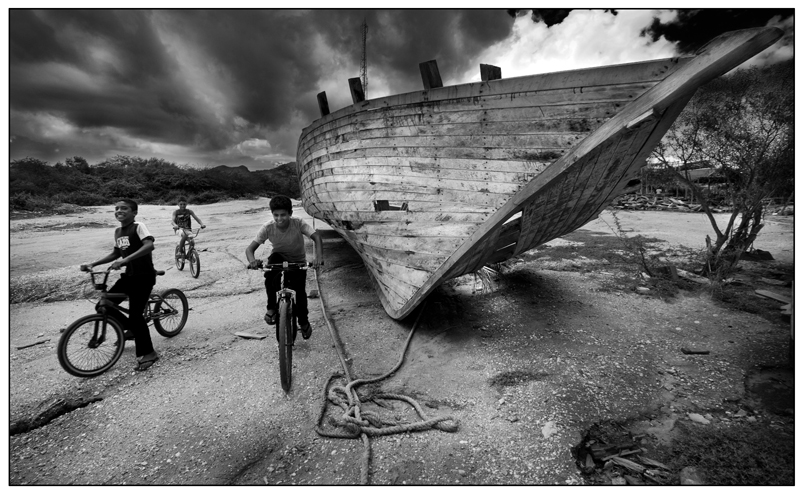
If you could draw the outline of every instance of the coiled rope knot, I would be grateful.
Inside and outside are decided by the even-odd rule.
[[[326,409],[324,404],[318,419],[316,430],[321,436],[340,438],[357,438],[363,434],[372,437],[434,429],[451,433],[458,431],[459,423],[453,416],[428,417],[419,403],[412,398],[404,395],[392,393],[373,393],[369,397],[362,398],[352,389],[355,385],[364,384],[368,380],[355,380],[344,386],[338,385],[330,386],[332,381],[343,376],[336,373],[330,378],[326,387],[326,402],[338,406],[342,412],[339,416],[331,415],[328,422],[341,431],[325,431],[322,427]],[[396,400],[403,401],[411,405],[419,416],[420,421],[402,423],[398,421],[384,418],[374,411],[362,410],[362,403],[367,402],[372,402],[378,406],[387,407],[374,399],[383,400]]]

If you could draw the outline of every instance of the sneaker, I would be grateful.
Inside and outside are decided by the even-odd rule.
[[[264,317],[265,322],[269,325],[276,325],[277,321],[278,313],[274,311],[271,315],[268,311]]]
[[[309,322],[305,321],[300,323],[300,327],[301,333],[304,339],[309,339],[312,333],[312,328]]]

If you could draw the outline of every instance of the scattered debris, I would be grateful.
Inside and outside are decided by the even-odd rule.
[[[740,260],[747,261],[770,261],[775,259],[770,252],[758,249],[754,249],[754,250],[743,252],[740,257]]]
[[[543,435],[545,439],[550,438],[553,434],[558,432],[558,429],[554,421],[548,421],[541,430]]]
[[[46,343],[50,341],[49,337],[48,339],[41,340],[33,343],[19,346],[15,347],[19,350],[23,349],[42,344]]]
[[[680,485],[703,485],[704,483],[699,473],[697,468],[692,466],[683,468],[680,472]]]
[[[688,203],[676,198],[672,198],[653,196],[647,196],[636,194],[628,194],[620,197],[612,206],[619,209],[640,210],[670,210],[688,212],[703,212],[702,205],[695,203]],[[722,209],[711,207],[712,213],[722,213]]]
[[[696,413],[688,413],[688,418],[694,422],[706,425],[706,424],[710,424],[710,421],[701,415]]]
[[[679,276],[698,283],[705,284],[710,284],[709,279],[699,276],[693,274],[681,269],[676,269],[677,273]]]
[[[235,335],[242,338],[251,339],[258,339],[260,340],[265,338],[267,336],[264,334],[255,334],[247,332],[235,332],[234,335]]]
[[[682,347],[680,349],[683,354],[692,355],[705,355],[710,354],[710,350],[698,350]]]
[[[775,300],[781,302],[785,304],[791,304],[791,298],[766,290],[762,290],[760,289],[755,291],[756,294],[761,296]]]

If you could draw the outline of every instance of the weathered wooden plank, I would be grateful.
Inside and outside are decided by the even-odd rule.
[[[488,64],[480,64],[480,68],[481,80],[484,81],[498,80],[502,78],[501,73],[501,68],[499,67]]]
[[[561,88],[580,88],[596,86],[606,86],[624,83],[648,81],[660,81],[690,61],[691,57],[676,59],[663,59],[645,62],[615,65],[529,76],[502,79],[492,83],[490,92],[486,92],[483,83],[470,83],[439,88],[424,92],[420,91],[374,99],[341,109],[314,123],[311,127],[324,124],[328,121],[362,111],[366,106],[372,109],[417,104],[428,101],[457,98],[477,98],[494,94],[515,93],[529,91],[543,91]]]
[[[367,236],[350,231],[349,233],[362,244],[379,248],[400,250],[412,253],[421,253],[440,256],[444,255],[461,245],[463,239],[447,238],[412,238],[393,236],[385,236],[372,234]]]
[[[314,197],[325,211],[335,211],[337,217],[346,215],[350,212],[360,213],[378,214],[387,219],[400,220],[406,220],[410,218],[422,218],[426,215],[446,221],[457,218],[457,215],[461,214],[469,216],[473,215],[485,217],[494,213],[494,205],[472,203],[441,201],[432,200],[428,197],[407,202],[409,211],[390,211],[376,212],[374,205],[375,199],[368,199],[353,201],[352,198],[333,202]]]
[[[599,86],[583,88],[577,93],[574,88],[549,91],[524,92],[492,95],[485,95],[478,99],[472,98],[463,98],[430,102],[426,101],[410,105],[376,109],[370,112],[344,116],[308,130],[305,139],[312,139],[316,134],[351,125],[367,128],[406,125],[414,125],[466,121],[468,119],[458,120],[461,114],[470,117],[476,112],[487,112],[487,120],[502,119],[503,111],[512,111],[525,110],[527,115],[536,117],[536,113],[530,113],[531,108],[546,113],[569,115],[575,109],[597,107],[601,108],[628,103],[653,86],[655,82],[643,84],[630,84],[614,86]]]
[[[413,221],[426,222],[455,222],[480,224],[491,214],[491,210],[487,210],[476,212],[432,211],[415,211],[411,213],[404,211],[388,211],[378,212],[374,211],[372,202],[364,202],[360,204],[362,208],[368,208],[372,210],[362,210],[337,211],[336,217],[343,222],[359,222],[382,223],[404,222],[409,218],[413,218]],[[316,211],[330,211],[330,204],[326,202],[324,210],[314,206],[310,208]],[[408,208],[415,208],[414,203],[410,203]],[[305,205],[304,210],[308,211]],[[437,207],[442,204],[437,203]]]
[[[367,245],[362,245],[361,250],[364,254],[381,261],[395,264],[413,269],[432,272],[439,268],[444,261],[446,260],[447,256],[418,252],[414,252],[412,256],[405,250],[390,249]]]
[[[376,223],[364,223],[355,230],[360,233],[385,235],[389,236],[391,235],[403,237],[447,237],[466,238],[476,229],[479,223],[433,222],[412,222]]]
[[[365,168],[380,167],[387,167],[387,170],[403,170],[403,173],[422,174],[434,173],[439,174],[454,174],[478,172],[484,172],[489,175],[499,174],[512,176],[516,174],[528,174],[531,178],[543,170],[547,164],[540,162],[516,160],[479,160],[464,158],[450,158],[428,157],[409,158],[397,156],[371,156],[362,158],[349,158],[333,159],[325,161],[318,159],[312,162],[313,166],[306,167],[299,173],[303,177],[321,172],[338,173],[339,170],[351,170],[360,171]]]
[[[559,232],[563,227],[560,221],[563,215],[570,213],[565,206],[574,196],[576,188],[583,185],[578,180],[582,167],[575,166],[572,173],[566,175],[562,181],[558,184],[558,195],[555,203],[548,205],[547,218],[540,231],[540,239],[543,237],[549,237],[554,232]],[[533,245],[537,244],[537,238],[534,236]],[[587,162],[583,161],[584,165]]]
[[[405,165],[386,165],[370,161],[361,161],[338,161],[333,163],[329,162],[311,172],[304,174],[300,181],[303,183],[341,176],[366,176],[370,174],[389,177],[410,177],[431,180],[437,179],[475,181],[510,184],[527,182],[544,169],[544,166],[523,169],[522,165],[526,162],[517,162],[522,170],[514,171],[489,171],[476,164],[467,169],[455,168],[418,167],[411,164]]]
[[[354,191],[358,190],[385,191],[404,191],[446,196],[450,191],[459,192],[465,191],[494,194],[510,195],[516,192],[522,185],[521,181],[509,182],[499,182],[482,180],[452,179],[429,177],[394,175],[376,174],[343,174],[331,175],[317,178],[314,182],[314,187],[323,187],[328,191]]]
[[[400,203],[407,202],[427,201],[436,202],[429,192],[421,192],[403,191],[399,187],[394,190],[385,189],[380,191],[368,190],[327,190],[325,185],[318,186],[314,185],[314,194],[321,200],[335,203],[343,201],[372,201],[383,200]],[[477,192],[448,190],[445,194],[438,195],[442,202],[450,203],[455,202],[486,207],[498,207],[507,202],[511,195]]]
[[[469,133],[493,134],[502,133],[507,131],[518,134],[555,133],[582,133],[591,132],[617,113],[622,106],[619,102],[611,103],[595,103],[578,106],[567,106],[517,108],[505,110],[479,110],[459,112],[436,111],[436,123],[412,122],[405,125],[393,125],[387,121],[381,122],[381,126],[366,128],[357,123],[341,123],[344,125],[307,137],[298,149],[298,154],[305,159],[310,154],[322,147],[353,140],[381,137],[399,137],[425,135],[465,135]],[[450,126],[454,129],[464,125],[462,130],[451,130],[443,126]],[[437,132],[440,127],[443,131]]]
[[[328,146],[340,142],[358,139],[391,138],[404,138],[424,136],[440,137],[457,136],[487,136],[561,134],[573,134],[586,135],[604,123],[605,118],[591,118],[577,117],[573,119],[545,119],[514,121],[504,121],[492,122],[488,121],[470,122],[452,122],[436,124],[399,125],[364,129],[351,125],[336,129],[322,135],[315,136],[313,143],[309,141],[310,146],[304,150],[310,153],[322,146]]]
[[[536,163],[555,161],[568,151],[562,148],[521,149],[509,148],[495,148],[487,147],[483,148],[465,147],[410,147],[366,149],[356,149],[336,154],[329,154],[330,159],[381,157],[393,156],[403,158],[420,158],[453,159],[457,158],[467,160],[511,160],[528,161]],[[326,152],[321,152],[316,156],[326,156]]]
[[[349,86],[352,100],[354,104],[364,101],[365,97],[361,79],[358,77],[354,78],[349,78],[348,81]]]
[[[326,94],[324,91],[317,94],[317,98],[318,104],[320,111],[321,116],[324,117],[330,113]]]
[[[383,138],[375,138],[344,140],[322,144],[312,147],[306,159],[334,153],[373,148],[382,148],[388,151],[398,148],[430,148],[435,151],[450,148],[471,148],[479,150],[485,148],[510,148],[514,150],[525,149],[547,149],[558,148],[564,150],[569,149],[587,136],[581,133],[554,133],[549,134],[474,136],[463,135],[445,136],[418,136]],[[443,152],[440,156],[449,156]]]
[[[423,83],[424,89],[429,90],[435,88],[441,88],[443,85],[436,60],[431,60],[419,64],[420,71]]]

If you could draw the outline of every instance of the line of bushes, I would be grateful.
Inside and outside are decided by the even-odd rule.
[[[205,169],[180,166],[162,159],[118,156],[91,166],[84,158],[75,156],[53,165],[38,159],[29,157],[10,161],[9,207],[13,210],[44,211],[52,210],[64,203],[86,206],[97,206],[111,204],[121,198],[129,197],[146,204],[176,204],[179,197],[186,197],[191,204],[206,204],[229,200],[283,194],[296,199],[301,196],[294,162],[288,163],[270,170],[251,172],[245,166],[235,167],[222,166]]]

